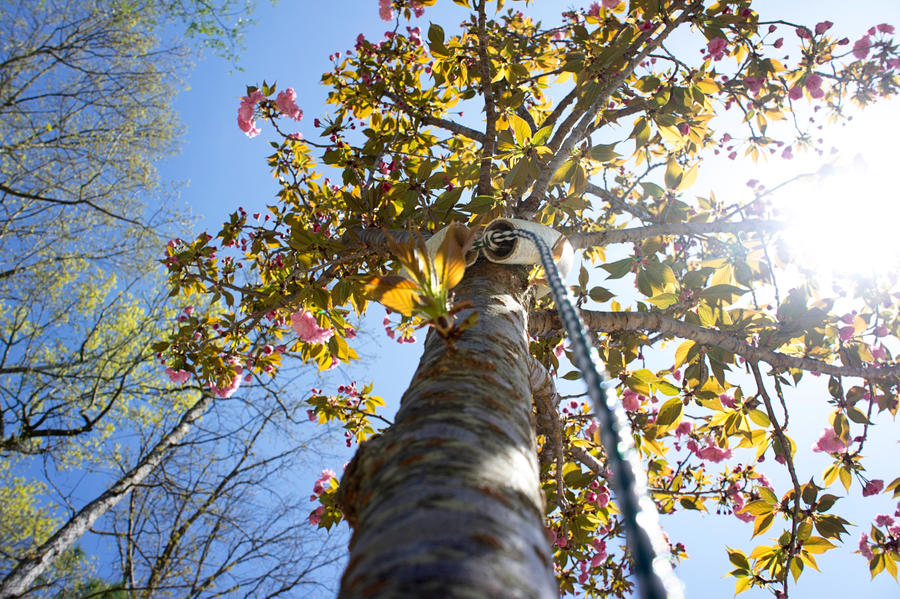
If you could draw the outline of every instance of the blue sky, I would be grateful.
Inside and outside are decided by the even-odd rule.
[[[239,131],[235,121],[239,96],[244,95],[246,85],[277,81],[279,88],[294,87],[305,116],[298,128],[309,139],[317,136],[311,121],[327,110],[323,103],[327,90],[318,83],[322,72],[330,69],[329,54],[350,48],[359,32],[377,40],[390,25],[378,19],[377,0],[281,0],[275,7],[258,0],[257,24],[247,31],[247,46],[240,61],[243,72],[234,72],[230,65],[215,57],[200,60],[175,104],[185,128],[182,154],[164,164],[160,172],[166,180],[188,180],[180,199],[198,219],[198,227],[214,233],[226,215],[240,206],[252,213],[273,202],[276,188],[264,161],[270,149],[266,141],[273,131],[263,122],[261,136],[250,140]],[[750,548],[750,526],[728,516],[691,514],[663,520],[673,538],[684,541],[692,558],[677,570],[686,583],[690,597],[729,597],[733,592],[733,579],[721,578],[730,570],[723,546]],[[349,380],[376,381],[376,393],[395,403],[415,369],[420,346],[395,344],[384,336],[380,324],[382,314],[378,308],[364,325],[360,365],[342,366],[324,382],[332,387]],[[870,26],[884,21],[900,26],[900,0],[862,0],[854,2],[786,0],[759,2],[758,12],[808,24],[827,19],[834,21],[836,30],[854,39]],[[872,599],[900,597],[900,587],[884,574],[871,585],[862,558],[851,553],[860,529],[853,529],[846,550],[819,558],[822,574],[806,573],[793,597],[835,596],[863,592]],[[794,435],[801,450],[810,447],[825,423],[824,391],[814,384],[789,399],[797,405]],[[450,0],[441,0],[416,23],[425,29],[431,20],[451,29],[464,15]],[[889,502],[868,501],[862,505],[857,488],[845,502],[856,506],[847,517],[860,525],[891,506]],[[527,9],[545,22],[556,23],[562,9],[584,6],[589,3],[544,0]],[[870,450],[888,456],[896,452],[897,427],[888,423],[877,429]],[[810,455],[807,449],[800,470],[819,477],[826,460],[820,455]],[[746,179],[759,176],[756,167],[744,166],[746,175],[727,170],[732,188],[739,191]],[[892,478],[887,459],[873,464],[875,477]],[[896,113],[881,111],[880,118],[897,121]],[[769,594],[748,592],[743,597],[765,597]],[[783,167],[788,170],[800,167],[800,162]],[[768,172],[769,177],[781,177],[782,172]]]

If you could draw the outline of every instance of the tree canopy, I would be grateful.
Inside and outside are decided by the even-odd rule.
[[[381,15],[394,26],[378,41],[359,36],[353,48],[333,54],[334,68],[323,75],[333,112],[312,120],[319,136],[309,140],[295,131],[302,114],[294,90],[265,83],[249,87],[238,109],[238,126],[250,136],[272,135],[268,165],[281,188],[264,217],[236,210],[217,233],[169,242],[165,260],[173,292],[198,306],[158,348],[178,378],[195,377],[222,397],[235,391],[244,370],[273,377],[290,356],[325,369],[356,358],[350,313],[363,314],[373,299],[401,315],[384,323],[400,341],[427,325],[452,354],[455,340],[464,339],[478,318],[452,294],[471,265],[465,256],[480,228],[497,218],[519,218],[561,230],[584,259],[572,291],[627,413],[659,512],[716,509],[752,523],[756,547],[728,550],[738,593],[757,586],[787,597],[791,581],[816,565],[815,556],[847,540],[848,530],[836,493],[854,488],[865,496],[899,492],[900,480],[869,479],[864,449],[870,428],[897,415],[899,366],[894,359],[900,327],[895,276],[854,277],[835,290],[810,277],[784,285],[784,273],[793,260],[783,236],[784,222],[771,190],[754,183],[750,201],[698,190],[704,165],[713,159],[788,160],[800,150],[827,156],[816,127],[845,120],[856,110],[897,93],[900,59],[891,24],[875,24],[852,39],[833,35],[833,23],[789,23],[745,0],[714,2],[608,0],[565,13],[550,25],[529,18],[527,2],[460,0],[460,27],[406,24],[435,5],[435,0],[380,2]],[[532,386],[541,480],[557,578],[563,591],[622,597],[632,589],[629,556],[621,550],[622,520],[606,482],[606,459],[587,405],[540,384]],[[834,462],[822,473],[798,472],[788,423],[792,408],[784,395],[813,375],[827,377],[831,417],[813,451],[829,454]],[[381,425],[374,388],[343,387],[336,393],[313,393],[308,402],[311,419],[343,422],[350,440],[366,441]],[[536,297],[529,304],[530,355],[555,376],[565,349],[562,327],[547,297]],[[886,571],[896,577],[900,531],[889,514],[878,517],[857,544],[873,575]],[[325,528],[346,517],[354,524],[335,477],[328,476],[316,488],[321,505],[310,518]],[[769,458],[786,468],[788,485],[776,489],[757,465]],[[648,358],[668,343],[671,362],[661,368]],[[443,232],[443,242],[429,250],[424,241]],[[684,549],[672,538],[671,555],[682,558]],[[625,285],[597,283],[599,272]]]
[[[308,558],[312,571],[328,561],[327,544],[312,552],[290,533],[306,520],[296,507],[296,495],[258,488],[256,494],[239,491],[253,484],[255,472],[266,470],[273,484],[288,460],[310,452],[298,441],[289,455],[269,455],[260,450],[236,464],[228,462],[234,445],[262,444],[273,436],[290,401],[274,388],[262,392],[257,412],[240,419],[247,428],[234,431],[226,449],[220,431],[188,431],[203,414],[202,390],[174,384],[164,376],[152,345],[179,314],[166,300],[157,259],[166,240],[188,228],[175,208],[174,192],[158,180],[157,163],[178,150],[179,127],[172,102],[189,68],[189,51],[202,46],[234,60],[253,5],[249,1],[155,2],[38,0],[4,3],[0,18],[0,312],[0,571],[0,597],[21,594],[51,596],[63,589],[79,597],[105,589],[188,587],[204,593],[223,585],[290,586],[290,578],[264,558],[267,548],[292,536],[295,559]],[[124,511],[138,528],[116,529],[119,513],[110,514],[107,535],[120,538],[130,557],[118,569],[107,563],[97,579],[83,580],[96,557],[76,544],[98,518],[141,482],[132,469],[155,462],[163,464],[130,505],[156,506],[158,517],[195,508],[200,514],[150,567],[134,555],[148,559],[160,538],[154,536],[147,512]],[[199,470],[190,455],[160,444],[160,439],[208,448],[209,465]],[[273,575],[262,583],[233,564],[238,549],[241,561],[263,564]],[[44,565],[28,569],[28,582],[11,592],[7,575],[34,560]],[[73,531],[50,562],[46,542],[68,529]],[[248,507],[254,502],[279,514],[278,522],[265,521]],[[191,562],[200,581],[188,579],[180,564]],[[241,411],[236,400],[209,412]],[[208,513],[221,509],[220,520],[208,525]],[[185,506],[184,487],[191,487],[193,504]],[[174,515],[173,536],[183,523]],[[82,517],[92,505],[93,520]]]

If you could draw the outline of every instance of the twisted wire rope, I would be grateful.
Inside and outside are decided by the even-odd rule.
[[[593,407],[594,416],[598,422],[601,441],[606,453],[611,476],[609,480],[616,495],[623,519],[627,542],[632,558],[634,575],[641,599],[684,599],[683,587],[673,571],[669,558],[668,544],[659,524],[659,515],[655,504],[649,495],[647,479],[632,437],[629,424],[623,408],[616,395],[607,393],[602,367],[596,348],[591,344],[588,330],[575,307],[574,299],[561,277],[551,250],[543,238],[531,231],[520,229],[487,231],[478,244],[500,252],[518,239],[530,241],[537,249],[554,302],[570,342],[575,366],[582,372]]]

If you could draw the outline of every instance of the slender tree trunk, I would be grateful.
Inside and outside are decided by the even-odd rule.
[[[100,517],[113,507],[157,466],[169,450],[186,436],[193,424],[206,410],[213,400],[212,396],[204,395],[182,417],[178,424],[164,436],[138,464],[125,474],[101,495],[89,503],[73,516],[49,539],[33,552],[31,556],[18,563],[0,583],[0,599],[9,599],[23,595],[34,581],[58,558],[78,541]]]
[[[558,597],[548,538],[543,529],[544,501],[540,488],[529,376],[525,271],[520,267],[501,266],[481,260],[470,268],[456,290],[457,300],[470,300],[479,314],[478,324],[464,333],[451,350],[439,336],[430,333],[416,374],[403,398],[393,427],[361,446],[341,481],[341,502],[353,530],[349,562],[341,583],[340,598],[430,597],[451,598],[481,598],[490,597],[546,599]]]

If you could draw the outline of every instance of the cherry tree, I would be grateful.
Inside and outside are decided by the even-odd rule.
[[[605,0],[565,12],[551,25],[530,18],[528,2],[459,0],[460,26],[416,24],[437,0],[380,0],[377,11],[392,27],[379,41],[359,36],[351,49],[331,55],[334,67],[322,77],[333,111],[297,132],[302,115],[295,90],[265,83],[249,87],[238,108],[238,127],[249,136],[272,136],[268,165],[280,186],[265,215],[234,211],[218,233],[171,241],[164,254],[173,293],[198,306],[157,349],[165,355],[171,378],[199,380],[220,396],[232,394],[248,371],[272,377],[291,359],[329,368],[355,360],[356,321],[376,300],[392,311],[384,323],[390,338],[408,342],[416,329],[428,329],[422,360],[395,416],[384,415],[374,385],[344,385],[334,393],[314,390],[307,402],[310,420],[342,423],[357,452],[340,478],[328,472],[317,482],[311,522],[325,528],[345,520],[354,529],[340,596],[557,596],[559,591],[618,598],[633,592],[635,559],[623,542],[629,522],[609,481],[613,447],[603,446],[591,405],[557,391],[558,378],[578,379],[579,371],[558,374],[572,331],[563,326],[538,261],[513,264],[486,246],[485,229],[539,227],[562,235],[555,256],[563,268],[567,246],[584,258],[569,290],[619,397],[657,509],[662,515],[688,510],[725,512],[749,523],[757,545],[728,551],[737,593],[758,586],[782,598],[819,555],[847,541],[849,532],[836,494],[857,487],[866,496],[900,492],[900,480],[869,479],[864,448],[872,427],[896,415],[900,365],[893,359],[900,328],[896,279],[874,276],[849,281],[842,295],[811,277],[785,288],[780,282],[794,259],[784,241],[785,222],[771,190],[754,182],[750,201],[701,192],[695,185],[709,159],[790,160],[796,151],[826,153],[814,130],[897,92],[900,57],[891,24],[875,24],[852,39],[835,35],[833,22],[796,23],[758,12],[751,1]],[[811,375],[828,379],[830,418],[813,450],[834,460],[822,473],[799,471],[789,423],[788,389],[806,384]],[[857,542],[873,575],[898,572],[900,529],[886,513]],[[785,470],[788,483],[777,489],[757,465],[769,457]],[[676,52],[674,38],[690,38],[700,54]],[[670,538],[670,559],[684,558],[684,546]],[[601,273],[626,285],[596,284]],[[651,368],[653,354],[671,361]]]

